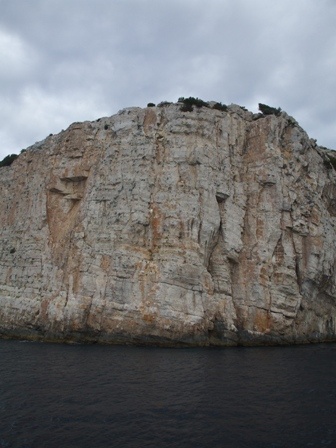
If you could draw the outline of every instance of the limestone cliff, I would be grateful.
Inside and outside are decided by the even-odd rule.
[[[175,345],[254,345],[336,340],[336,173],[331,152],[317,146],[288,114],[259,116],[233,105],[225,111],[196,106],[193,111],[182,111],[179,103],[160,107],[125,109],[114,116],[93,122],[75,123],[66,130],[32,146],[11,165],[0,169],[0,335],[7,337],[20,337],[50,340]]]

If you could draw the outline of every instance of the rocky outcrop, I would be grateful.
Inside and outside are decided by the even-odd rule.
[[[182,111],[179,103],[159,107],[125,109],[114,116],[93,122],[75,123],[66,130],[32,146],[11,165],[0,169],[1,194],[0,199],[0,332],[2,336],[50,340],[175,345],[239,345],[278,344],[336,340],[336,173],[331,152],[317,146],[287,113],[275,115],[255,115],[233,104],[225,111],[196,106],[193,111]]]

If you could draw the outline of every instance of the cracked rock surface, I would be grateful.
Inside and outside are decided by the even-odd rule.
[[[170,345],[240,345],[285,344],[336,340],[336,172],[331,162],[332,152],[316,145],[288,114],[257,116],[233,104],[223,111],[203,107],[184,113],[177,103],[162,107],[124,109],[116,115],[93,122],[75,123],[66,130],[32,146],[11,165],[0,169],[0,336],[47,340]]]

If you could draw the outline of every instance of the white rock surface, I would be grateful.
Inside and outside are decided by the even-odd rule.
[[[301,343],[316,341],[336,340],[336,172],[328,161],[332,153],[317,146],[287,113],[258,117],[237,106],[230,106],[226,112],[203,107],[183,113],[177,104],[162,107],[125,109],[114,116],[92,122],[76,123],[60,133],[32,146],[11,165],[0,169],[0,334],[5,337],[20,337],[49,340],[176,345],[244,345]]]

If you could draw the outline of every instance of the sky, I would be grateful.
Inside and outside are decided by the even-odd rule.
[[[58,133],[75,121],[93,120],[114,114],[125,107],[136,106],[144,107],[150,102],[177,101],[179,97],[195,96],[205,101],[215,100],[227,104],[239,104],[257,113],[259,102],[280,108],[296,119],[307,132],[320,145],[336,150],[336,0],[102,0],[0,0],[0,159],[11,153],[16,153],[53,133]]]

